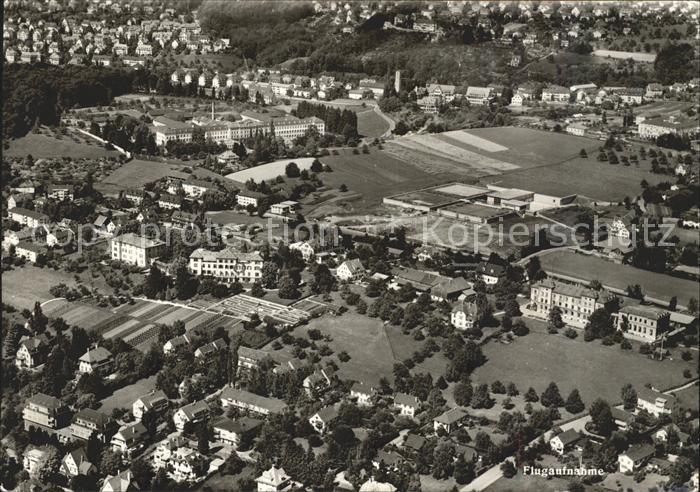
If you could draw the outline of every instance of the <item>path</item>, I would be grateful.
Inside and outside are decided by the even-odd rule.
[[[61,300],[65,300],[65,298],[63,297],[57,297],[59,298],[54,298],[43,302],[39,305],[43,308],[46,305],[54,301]]]

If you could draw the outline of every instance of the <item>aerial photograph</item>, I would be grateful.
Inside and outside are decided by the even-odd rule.
[[[3,0],[2,129],[2,247],[0,355],[0,492],[284,492],[699,492],[700,453],[700,1],[332,0]]]

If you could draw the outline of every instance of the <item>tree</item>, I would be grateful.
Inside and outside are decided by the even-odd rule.
[[[663,47],[657,54],[654,64],[655,75],[661,84],[671,84],[677,82],[683,82],[689,80],[697,75],[696,70],[697,66],[694,62],[694,49],[689,43],[682,43],[678,44],[669,44]]]
[[[539,401],[539,397],[534,389],[535,388],[530,387],[527,391],[524,396],[525,401],[528,402],[537,402]]]
[[[550,311],[548,318],[548,329],[550,333],[556,333],[558,329],[562,328],[565,324],[562,318],[562,311],[558,306],[554,306]]]
[[[569,395],[564,405],[566,410],[570,413],[575,414],[582,412],[585,408],[584,404],[577,389],[573,389]]]
[[[517,470],[513,463],[509,460],[506,460],[501,464],[500,469],[503,474],[503,476],[509,479],[514,477],[517,473]]]
[[[474,463],[465,461],[464,455],[460,453],[455,464],[454,469],[454,477],[456,482],[461,485],[467,484],[471,482],[475,478]]]
[[[139,458],[132,461],[130,467],[130,469],[136,482],[142,490],[148,490],[154,477],[154,473],[150,465],[143,459]]]
[[[637,406],[638,395],[632,384],[628,383],[621,388],[621,396],[625,410],[634,410]]]
[[[265,291],[260,281],[256,280],[253,284],[251,288],[250,294],[254,297],[260,298],[264,296],[265,295]]]
[[[615,331],[615,327],[610,313],[604,308],[599,308],[592,313],[584,330],[584,341],[591,341],[597,338],[602,338],[613,335]]]
[[[285,173],[287,177],[291,178],[295,178],[300,176],[300,171],[298,165],[294,162],[290,162],[285,168]]]
[[[588,158],[586,150],[582,148],[579,153],[580,157],[583,158]]]
[[[615,428],[615,425],[610,406],[605,400],[599,398],[594,401],[589,408],[591,420],[595,427],[597,432],[598,433],[604,436],[609,436]]]
[[[489,394],[488,387],[486,384],[480,384],[475,390],[470,403],[472,407],[476,409],[483,408],[491,408],[494,403]]]
[[[696,298],[691,298],[688,303],[688,311],[693,315],[697,315],[698,311],[698,299]]]
[[[297,288],[297,284],[291,276],[285,274],[279,281],[279,287],[278,294],[281,298],[286,299],[294,299],[298,298],[300,294]]]
[[[467,406],[470,404],[473,394],[473,389],[471,384],[466,382],[458,382],[455,386],[453,391],[453,395],[456,403],[461,406]]]
[[[551,382],[542,394],[540,398],[540,402],[546,407],[559,407],[563,406],[564,402],[560,394],[556,383]]]
[[[197,446],[198,450],[201,454],[206,455],[209,453],[209,441],[211,437],[211,432],[209,426],[206,422],[202,422],[198,427],[196,432],[197,440]]]

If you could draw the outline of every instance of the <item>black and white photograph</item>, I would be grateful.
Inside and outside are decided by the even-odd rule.
[[[3,0],[1,302],[0,351],[0,492],[698,492],[700,456],[700,1],[398,0]]]

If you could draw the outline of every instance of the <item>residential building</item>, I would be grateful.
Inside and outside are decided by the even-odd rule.
[[[656,343],[670,328],[670,313],[664,310],[651,306],[646,306],[641,305],[629,305],[623,306],[615,316],[616,328],[621,331],[624,337],[647,343]]]
[[[494,99],[493,88],[491,87],[479,87],[471,86],[467,88],[466,97],[470,104],[475,105],[487,105]]]
[[[44,430],[55,430],[67,426],[70,422],[71,415],[70,410],[62,401],[57,398],[42,393],[38,393],[26,399],[23,411],[24,429],[28,430],[33,427]]]
[[[542,89],[541,101],[545,102],[568,103],[570,99],[570,88],[555,85],[551,85]]]
[[[665,443],[669,441],[669,436],[675,433],[678,439],[677,444],[679,448],[682,448],[690,443],[690,434],[684,432],[675,424],[671,423],[662,428],[657,431],[654,435],[655,442],[661,442]]]
[[[290,200],[286,200],[276,204],[271,205],[270,209],[270,213],[277,215],[284,216],[289,215],[296,211],[298,207],[298,202]]]
[[[103,443],[108,442],[116,430],[116,423],[109,417],[103,413],[89,408],[85,408],[77,412],[73,417],[71,427],[71,433],[74,438],[87,441],[93,435]]]
[[[675,395],[662,393],[650,388],[642,387],[637,390],[637,408],[640,410],[644,410],[658,418],[663,415],[670,415],[676,400]]]
[[[472,285],[465,278],[461,277],[447,277],[430,290],[431,299],[436,302],[452,302],[458,299],[472,296],[476,294],[472,288]]]
[[[196,276],[212,277],[228,283],[239,281],[252,283],[261,278],[262,274],[263,259],[259,252],[243,253],[230,248],[219,251],[209,251],[199,247],[189,257],[189,269]]]
[[[633,104],[631,105],[642,104],[644,101],[644,90],[640,88],[625,88],[617,90],[613,93],[617,96],[622,103],[627,104]]]
[[[358,406],[369,406],[373,404],[373,398],[376,393],[375,388],[369,384],[362,382],[355,382],[351,388],[350,393],[350,397],[356,399]]]
[[[47,198],[50,198],[61,201],[64,200],[74,200],[73,186],[69,185],[62,185],[58,184],[56,185],[49,185],[47,188]]]
[[[476,304],[471,301],[459,301],[454,306],[451,313],[451,324],[456,328],[462,330],[467,330],[473,328],[477,317],[478,311]]]
[[[271,468],[265,471],[258,477],[255,480],[257,484],[257,492],[278,492],[291,490],[294,484],[290,476],[287,475],[283,468],[277,468],[274,464]]]
[[[230,406],[262,415],[276,414],[281,413],[287,408],[286,403],[278,399],[265,397],[246,391],[237,389],[227,386],[222,392],[220,396],[224,410]]]
[[[179,210],[182,206],[182,198],[177,195],[163,193],[159,197],[157,201],[159,207],[164,210]]]
[[[108,374],[112,369],[112,364],[113,360],[112,355],[109,351],[102,347],[89,348],[88,351],[79,358],[79,365],[78,370],[80,374],[85,374],[96,373],[104,375]]]
[[[119,429],[110,441],[111,448],[116,452],[120,452],[125,456],[130,456],[142,448],[148,435],[148,432],[145,426],[140,422],[135,422],[137,423],[127,425]]]
[[[208,419],[210,415],[210,408],[206,401],[200,400],[201,401],[194,402],[184,406],[177,410],[173,415],[173,421],[177,430],[182,432],[187,424],[200,422]]]
[[[132,413],[135,419],[140,421],[145,413],[149,411],[152,411],[156,413],[161,413],[167,410],[169,406],[169,401],[164,392],[159,389],[137,399],[132,405]]]
[[[332,405],[331,406],[327,406],[320,409],[309,418],[309,422],[316,432],[323,434],[330,429],[331,424],[338,418],[338,409]]]
[[[171,470],[171,475],[174,480],[179,483],[186,482],[195,482],[204,477],[208,469],[207,464],[207,458],[196,450],[186,446],[178,447],[171,456],[169,463]]]
[[[247,417],[243,417],[234,421],[226,417],[222,417],[212,424],[213,433],[215,441],[230,445],[237,449],[241,444],[242,439],[248,439],[254,435],[263,424],[262,420]]]
[[[45,362],[49,351],[49,344],[47,336],[43,334],[42,335],[22,340],[19,345],[15,358],[15,365],[20,369],[34,369]]]
[[[257,349],[254,349],[243,346],[238,346],[237,363],[237,375],[243,375],[259,367],[261,362],[265,360],[272,360],[270,352]]]
[[[489,285],[493,285],[498,283],[500,279],[505,278],[505,268],[503,265],[496,263],[489,262],[485,263],[481,263],[477,268],[477,273],[481,278],[485,284]]]
[[[579,432],[573,429],[570,429],[555,436],[549,441],[551,449],[557,454],[562,455],[571,449],[582,437]]]
[[[640,468],[648,463],[648,462],[655,454],[655,448],[650,445],[637,445],[630,448],[626,451],[618,456],[619,471],[622,473],[633,473]]]
[[[192,339],[190,335],[179,335],[167,341],[163,346],[163,351],[164,355],[169,355],[174,353],[181,347],[188,346],[192,344]]]
[[[108,475],[103,482],[100,492],[131,492],[140,491],[141,488],[134,478],[130,469],[113,476],[112,475]]]
[[[604,307],[606,302],[610,300],[611,296],[606,290],[599,291],[578,285],[567,284],[549,278],[538,282],[531,286],[529,309],[544,318],[548,318],[550,312],[555,306],[560,308],[562,315],[562,320],[566,323],[581,328],[586,325],[591,314],[597,309]]]
[[[24,451],[23,462],[23,468],[29,475],[33,477],[37,476],[44,467],[49,457],[49,451],[45,448],[39,448],[31,447]]]
[[[317,369],[303,380],[303,386],[306,393],[310,398],[316,398],[328,388],[329,388],[331,383],[330,370],[328,369]],[[239,363],[240,365],[240,358]]]
[[[46,253],[46,247],[40,244],[35,243],[26,241],[18,243],[15,247],[15,255],[20,258],[24,258],[27,262],[35,263],[38,261],[38,257]]]
[[[666,88],[662,85],[657,83],[652,83],[647,85],[645,93],[645,97],[650,98],[655,98],[662,97]]]
[[[417,397],[403,393],[398,392],[394,397],[393,407],[398,409],[401,415],[406,416],[413,418],[420,407],[420,402]]]
[[[228,346],[222,337],[213,341],[201,346],[197,348],[194,354],[195,359],[199,359],[206,360],[212,357],[217,353],[222,350],[228,349]]]
[[[67,452],[63,459],[59,471],[62,475],[70,479],[70,478],[78,476],[85,476],[96,473],[97,469],[93,464],[89,462],[85,448],[83,447]]]
[[[250,205],[257,208],[259,205],[261,200],[266,196],[262,193],[248,190],[241,190],[236,196],[236,201],[239,206],[246,207]]]
[[[362,279],[366,273],[366,270],[359,259],[352,259],[344,262],[336,269],[336,276],[342,281],[353,282]]]
[[[8,210],[8,217],[12,220],[29,228],[35,228],[49,223],[50,221],[48,215],[38,212],[18,207]]]
[[[448,434],[459,427],[461,427],[464,422],[468,417],[467,412],[460,408],[452,408],[433,419],[434,426],[434,431],[438,432],[439,429],[443,429]]]
[[[149,267],[154,260],[163,255],[165,248],[165,243],[159,240],[155,240],[140,236],[133,233],[128,233],[112,238],[110,242],[111,259],[143,267]]]
[[[289,244],[289,249],[292,251],[298,251],[302,257],[305,261],[310,262],[313,258],[317,250],[317,246],[313,244],[309,241],[300,241]]]

